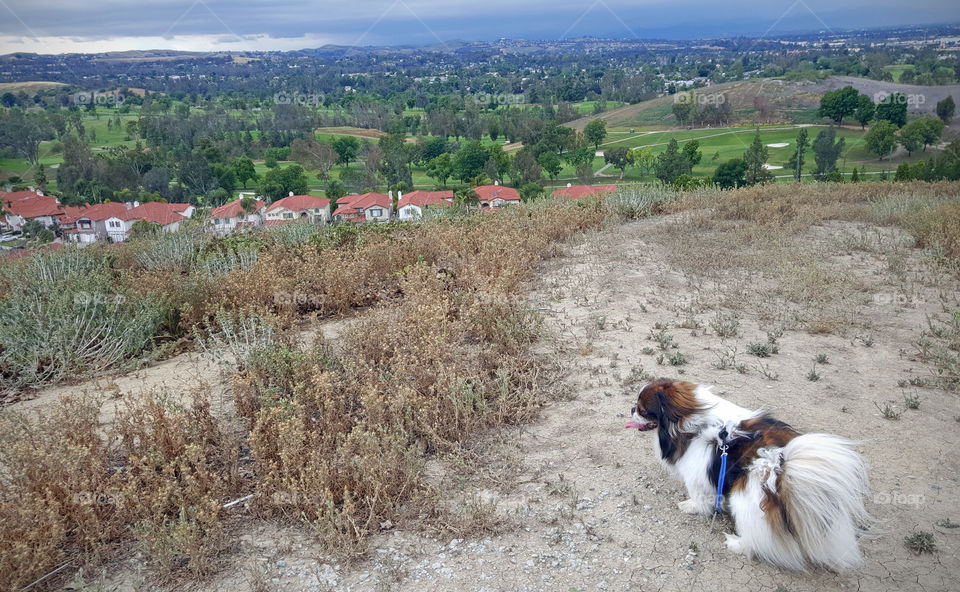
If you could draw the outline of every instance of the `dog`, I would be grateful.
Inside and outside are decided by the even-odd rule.
[[[819,433],[801,434],[762,411],[751,411],[713,394],[712,387],[662,378],[643,387],[626,428],[656,432],[654,447],[661,464],[675,477],[684,482],[689,498],[679,503],[679,510],[691,514],[709,515],[718,505],[732,516],[737,535],[725,535],[728,550],[766,561],[783,568],[804,571],[816,566],[839,572],[863,563],[857,540],[871,520],[863,504],[869,490],[866,466],[851,441],[838,436]],[[717,494],[721,468],[725,464],[721,488],[722,504]]]

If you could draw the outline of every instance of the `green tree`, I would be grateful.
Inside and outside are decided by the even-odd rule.
[[[545,151],[538,156],[537,160],[541,167],[542,171],[546,172],[551,179],[556,179],[562,168],[562,163],[559,156],[555,152],[549,151]]]
[[[955,103],[952,96],[948,96],[936,104],[936,114],[945,124],[949,124],[955,112]]]
[[[346,166],[357,157],[360,147],[360,142],[356,137],[350,136],[337,136],[331,143],[332,147],[337,154],[337,164]]]
[[[508,153],[504,151],[502,146],[498,144],[489,146],[488,150],[490,154],[488,161],[485,165],[485,170],[491,170],[491,161],[496,168],[495,174],[490,176],[498,181],[503,182],[510,169],[510,158]]]
[[[742,159],[736,158],[720,164],[717,168],[712,179],[717,186],[724,189],[739,187],[745,185],[745,180],[744,176],[747,169],[746,163]]]
[[[686,126],[695,115],[695,104],[693,98],[693,90],[688,94],[682,93],[675,95],[675,101],[671,107],[671,111],[680,126]]]
[[[689,140],[683,145],[682,152],[690,163],[691,168],[700,163],[702,159],[702,154],[699,149],[700,148],[700,144],[698,140]]]
[[[40,164],[37,169],[37,171],[34,176],[34,180],[37,185],[42,191],[46,191],[48,181],[43,164]]]
[[[485,149],[479,141],[467,141],[458,151],[454,158],[454,175],[464,182],[468,182],[475,177],[484,173],[484,166],[489,156],[489,152]]]
[[[243,188],[247,188],[247,181],[256,181],[258,178],[253,161],[247,157],[239,157],[234,163],[234,172],[236,180],[242,184]]]
[[[864,138],[867,148],[881,160],[893,151],[896,146],[896,136],[897,126],[886,120],[882,119],[873,122]]]
[[[919,121],[923,122],[922,130],[923,140],[923,147],[925,152],[927,146],[939,143],[943,131],[945,127],[944,123],[941,119],[933,117],[926,117],[919,120]]]
[[[544,188],[538,183],[533,182],[522,185],[518,190],[522,201],[526,202],[531,201],[544,194]]]
[[[425,167],[425,171],[428,176],[434,179],[445,187],[447,180],[454,174],[454,165],[450,153],[443,153],[430,160]]]
[[[330,180],[327,184],[325,191],[325,195],[331,200],[331,208],[335,210],[334,206],[337,200],[347,194],[346,188],[342,183],[337,180]]]
[[[629,149],[621,147],[610,149],[605,151],[604,154],[605,163],[610,165],[620,170],[620,179],[623,179],[625,173],[625,169],[632,163],[631,156]]]
[[[746,184],[751,185],[768,181],[773,177],[769,170],[765,167],[768,157],[769,150],[762,142],[759,130],[757,130],[752,143],[742,158],[746,168],[744,174],[744,180]]]
[[[306,170],[317,170],[319,179],[324,180],[328,179],[329,172],[339,157],[330,144],[325,142],[320,142],[311,138],[297,138],[291,145],[289,159],[301,164]]]
[[[899,132],[899,142],[907,151],[909,156],[914,152],[919,150],[924,146],[925,126],[923,120],[917,119],[904,126]]]
[[[588,146],[584,146],[568,152],[566,158],[567,162],[575,166],[594,161],[595,155],[595,151]]]
[[[826,92],[821,99],[818,115],[822,117],[828,117],[834,121],[837,125],[842,125],[842,121],[844,117],[852,115],[856,112],[859,103],[858,99],[859,95],[858,91],[851,86]]]
[[[576,166],[576,176],[579,182],[583,184],[588,184],[594,179],[594,170],[592,162],[584,162]]]
[[[876,107],[871,98],[864,94],[860,94],[858,97],[857,107],[853,115],[857,122],[861,124],[861,129],[864,129],[867,124],[875,117]]]
[[[599,119],[594,119],[587,124],[584,129],[584,136],[589,144],[594,145],[595,150],[599,150],[599,146],[607,136],[606,125],[606,121]]]
[[[836,163],[845,145],[845,138],[836,139],[836,128],[831,126],[820,131],[812,144],[815,161],[817,166],[814,174],[821,179],[827,174],[836,169]]]
[[[284,168],[277,168],[267,172],[264,177],[260,192],[273,200],[282,199],[290,194],[299,195],[306,194],[308,190],[307,178],[303,168],[299,165],[294,164]]]
[[[809,146],[808,133],[806,128],[802,128],[798,134],[796,141],[796,149],[793,160],[795,162],[794,167],[794,177],[796,181],[800,182],[802,178],[802,171],[805,158],[805,152]]]
[[[15,108],[5,111],[0,109],[0,148],[9,148],[27,160],[32,167],[36,167],[39,163],[39,148],[41,141],[53,139],[53,128],[45,113],[25,113],[19,109]]]
[[[531,183],[539,183],[542,178],[542,170],[533,152],[526,147],[518,151],[513,160],[511,169],[513,180],[521,185],[525,185]]]
[[[680,150],[677,142],[675,138],[671,138],[666,150],[657,157],[657,161],[655,167],[655,176],[664,183],[672,185],[679,176],[683,174],[690,174],[692,171],[692,165],[688,159]]]
[[[899,128],[906,124],[907,116],[907,96],[901,93],[892,93],[884,98],[877,106],[875,119],[887,121]]]
[[[456,190],[454,196],[454,203],[468,210],[478,208],[480,204],[479,197],[475,191],[469,187]]]
[[[253,214],[257,212],[257,200],[249,196],[245,196],[240,199],[239,205],[244,214],[249,215]]]
[[[633,165],[639,168],[641,175],[641,180],[644,176],[648,176],[653,173],[656,162],[656,157],[650,148],[643,147],[639,147],[630,150],[630,160]]]

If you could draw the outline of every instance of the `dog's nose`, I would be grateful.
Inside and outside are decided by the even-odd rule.
[[[637,409],[634,405],[631,410],[631,413],[635,415],[637,413]]]

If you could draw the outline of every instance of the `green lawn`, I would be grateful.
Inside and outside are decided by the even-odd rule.
[[[901,65],[892,65],[884,66],[883,69],[891,72],[894,82],[899,82],[901,75],[902,77],[903,72],[909,69],[912,70],[916,67],[912,64],[905,64]]]
[[[681,147],[686,141],[698,139],[703,157],[700,164],[694,168],[694,176],[710,177],[718,165],[731,159],[743,156],[753,139],[756,128],[741,127],[704,130],[647,131],[634,134],[611,134],[602,149],[617,147],[649,147],[655,155],[663,152],[671,138],[676,138]],[[851,172],[854,166],[875,172],[895,170],[900,162],[914,162],[929,158],[934,152],[919,153],[910,158],[902,157],[880,161],[868,151],[863,141],[864,132],[858,129],[841,128],[836,136],[845,138],[845,148],[837,165],[846,172]],[[795,126],[760,128],[761,141],[766,145],[787,143],[782,147],[768,147],[769,156],[768,163],[773,166],[784,166],[794,151],[796,138],[800,128]],[[804,172],[811,172],[815,167],[813,151],[807,148]],[[641,180],[640,171],[635,168],[627,168],[625,180]],[[808,126],[808,138],[811,143],[824,126]],[[786,175],[791,174],[784,169],[772,169],[774,175]],[[607,173],[619,175],[619,171],[608,169]]]

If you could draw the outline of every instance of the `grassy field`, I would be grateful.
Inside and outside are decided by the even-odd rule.
[[[694,170],[694,176],[711,176],[718,165],[733,158],[741,157],[746,152],[758,128],[764,145],[788,144],[782,147],[768,147],[770,166],[784,166],[794,151],[799,126],[788,125],[784,126],[722,128],[714,129],[627,132],[621,131],[611,132],[601,149],[617,147],[648,147],[656,154],[663,152],[672,138],[676,138],[681,147],[687,141],[698,140],[703,157],[700,164]],[[912,162],[927,158],[930,154],[916,154],[911,158],[901,157],[880,161],[868,151],[863,141],[864,132],[857,128],[845,127],[838,130],[837,136],[845,139],[845,149],[837,166],[848,173],[853,167],[864,168],[869,172],[893,171],[900,162]],[[812,149],[808,149],[804,172],[811,172],[815,167]],[[824,126],[807,126],[810,143]],[[628,168],[625,179],[640,180],[639,170]],[[776,168],[773,174],[789,174]]]
[[[751,142],[756,128],[748,125],[711,129],[665,129],[657,124],[638,128],[611,127],[601,150],[618,147],[649,147],[656,155],[663,151],[672,137],[682,144],[694,138],[700,142],[703,159],[693,172],[696,177],[711,177],[717,166],[729,159],[742,156]],[[868,152],[863,142],[864,132],[855,126],[839,129],[838,136],[846,138],[846,148],[838,164],[841,170],[847,173],[855,166],[871,173],[892,172],[902,162],[913,162],[928,158],[930,153],[919,153],[908,159],[905,155],[881,162]],[[107,129],[107,121],[115,116],[112,109],[100,107],[97,116],[86,114],[83,121],[88,137],[91,131],[95,131],[96,141],[90,143],[94,151],[122,145],[131,146],[136,142],[126,137],[125,124],[138,118],[136,113],[121,114],[121,128]],[[788,143],[786,147],[770,148],[769,163],[775,167],[784,167],[792,152],[799,125],[781,124],[759,127],[764,144]],[[356,136],[363,142],[374,142],[385,134],[381,131],[349,127],[319,128],[314,136],[321,141],[330,141],[339,136]],[[56,191],[56,166],[63,162],[62,155],[56,149],[58,142],[43,142],[40,149],[41,162],[46,169],[49,190]],[[31,183],[35,174],[24,159],[0,159],[0,179],[18,176]],[[640,112],[648,121],[657,121],[669,112],[669,101],[659,105],[648,102],[652,105]],[[437,183],[426,175],[422,167],[415,166],[412,170],[414,185],[419,188],[433,188]],[[565,163],[557,179],[544,179],[547,184],[561,185],[576,178],[575,167]],[[307,174],[311,193],[322,194],[324,185],[317,177],[317,171],[309,170]],[[652,177],[643,177],[637,168],[628,168],[623,181],[632,182],[651,181]],[[620,178],[619,171],[611,168],[604,171],[600,179]],[[485,135],[482,139],[483,145],[506,144],[504,137],[495,141]],[[254,162],[258,174],[263,175],[269,170],[261,159]],[[812,149],[807,155],[806,173],[812,172],[814,165]],[[593,163],[595,172],[606,166],[603,157],[596,157]],[[822,126],[812,125],[807,128],[811,142]],[[592,112],[592,103],[584,102],[575,105],[584,112]],[[336,166],[329,175],[333,179],[340,179],[341,168]],[[774,175],[788,175],[786,171],[774,169]],[[287,166],[292,162],[282,162],[279,166]],[[411,136],[408,141],[413,142],[419,139]]]
[[[903,65],[892,65],[884,66],[883,70],[889,71],[893,77],[894,82],[899,82],[902,75],[906,70],[912,70],[916,67],[911,64],[905,64]]]

